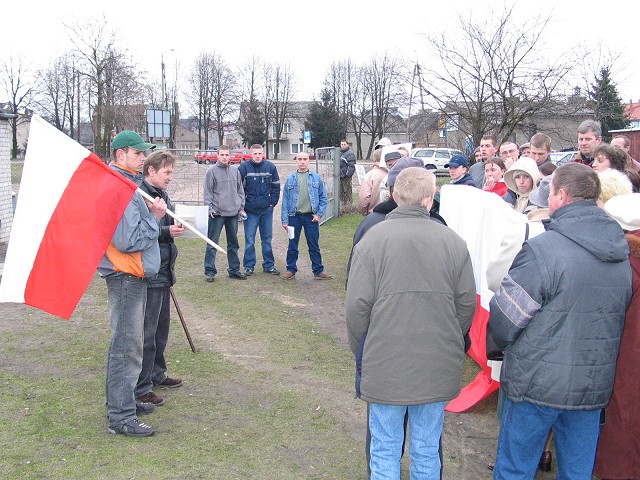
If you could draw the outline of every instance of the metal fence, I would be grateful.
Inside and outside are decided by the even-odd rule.
[[[176,163],[173,178],[168,187],[168,193],[172,202],[190,205],[203,205],[203,184],[206,172],[210,165],[196,163],[194,155],[199,150],[180,150],[168,149],[167,151],[176,156]],[[328,198],[328,205],[321,223],[339,215],[339,171],[340,149],[333,147],[316,149],[315,171],[320,175],[324,182]],[[284,183],[285,175],[281,172],[281,182]],[[276,161],[276,165],[281,169],[280,162]],[[285,163],[290,166],[292,166],[290,161]]]
[[[325,214],[322,218],[321,223],[323,223],[331,218],[339,216],[339,185],[340,181],[339,174],[340,149],[336,147],[325,147],[315,149],[316,165],[316,172],[321,176],[326,188],[328,199],[328,205]]]
[[[190,205],[201,205],[203,201],[203,183],[205,175],[209,165],[195,163],[194,155],[198,150],[172,150],[166,150],[176,156],[176,163],[173,178],[168,187],[168,193],[173,203],[178,203]]]

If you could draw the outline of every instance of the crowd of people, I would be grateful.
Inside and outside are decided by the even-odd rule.
[[[447,163],[452,184],[497,195],[526,219],[514,231],[506,233],[488,266],[487,279],[492,295],[486,338],[502,351],[499,412],[501,422],[493,474],[495,479],[532,479],[537,469],[550,469],[552,442],[556,448],[558,479],[590,479],[593,473],[603,479],[640,478],[640,449],[635,437],[640,411],[636,370],[639,335],[637,290],[640,286],[640,200],[637,162],[629,157],[629,140],[619,136],[609,145],[603,143],[599,123],[588,119],[579,126],[577,160],[556,168],[549,160],[552,140],[543,133],[534,134],[524,149],[511,141],[499,145],[492,135],[482,137],[475,162],[456,154]],[[347,270],[346,319],[350,347],[356,362],[356,395],[367,403],[367,462],[371,479],[400,478],[400,460],[408,436],[411,479],[442,478],[442,436],[445,404],[459,394],[464,356],[470,345],[469,333],[476,308],[476,281],[467,244],[438,213],[439,196],[434,175],[406,151],[382,151],[392,143],[382,138],[374,152],[375,167],[363,178],[359,206],[365,217],[357,229]],[[97,270],[107,283],[112,333],[107,362],[106,399],[109,432],[131,436],[153,436],[155,429],[137,418],[166,403],[153,389],[181,387],[182,379],[169,377],[164,356],[169,328],[169,310],[177,253],[174,240],[185,231],[167,212],[174,209],[166,190],[172,179],[175,158],[168,152],[143,153],[152,146],[132,131],[124,131],[113,137],[111,169],[135,183],[155,200],[151,202],[134,195]],[[319,223],[328,204],[323,179],[309,168],[308,153],[296,154],[296,169],[281,186],[276,165],[265,159],[262,145],[251,146],[251,161],[231,166],[228,146],[219,147],[218,162],[208,168],[204,183],[204,202],[208,208],[208,237],[218,243],[223,226],[226,233],[229,278],[246,281],[256,269],[255,237],[260,229],[263,272],[289,280],[296,279],[299,240],[304,229],[314,279],[330,279],[323,266],[319,243]],[[271,243],[274,208],[282,196],[281,223],[289,238],[284,274],[277,269]],[[204,280],[215,281],[216,250],[208,245],[204,257]],[[245,246],[241,267],[237,234],[239,219],[244,223]],[[346,170],[352,161],[348,146],[341,149]]]
[[[551,444],[555,445],[558,479],[640,479],[640,447],[635,434],[640,426],[639,382],[634,374],[639,342],[638,312],[640,205],[637,162],[629,156],[630,140],[622,135],[604,144],[599,122],[587,119],[578,128],[578,155],[574,161],[558,167],[550,161],[551,138],[538,132],[524,146],[508,141],[499,146],[494,135],[483,136],[471,162],[464,155],[454,155],[447,164],[452,184],[496,194],[526,219],[513,230],[505,232],[501,247],[494,251],[485,276],[492,293],[486,341],[501,350],[499,406],[500,429],[495,463],[488,465],[496,479],[533,479],[537,469],[549,471],[553,461]],[[394,151],[374,159],[375,167],[366,175],[360,194],[360,212],[366,216],[356,231],[348,268],[346,312],[349,342],[356,364],[356,394],[368,404],[368,423],[366,449],[370,478],[400,478],[400,462],[408,436],[411,478],[432,479],[442,478],[442,433],[445,403],[458,395],[462,356],[469,345],[468,334],[475,308],[476,290],[467,249],[438,213],[441,200],[433,175],[421,167],[420,161]],[[390,198],[381,202],[376,190],[389,183]]]

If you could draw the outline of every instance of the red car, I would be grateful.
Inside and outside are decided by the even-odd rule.
[[[232,149],[230,152],[230,163],[240,163],[242,160],[242,150]]]
[[[217,151],[209,150],[211,151],[203,151],[195,153],[194,158],[195,162],[202,164],[212,164],[217,162]]]
[[[234,163],[239,163],[242,161],[247,161],[251,160],[251,151],[248,149],[235,149],[230,152],[231,154],[231,162]],[[263,159],[265,158],[263,154]]]

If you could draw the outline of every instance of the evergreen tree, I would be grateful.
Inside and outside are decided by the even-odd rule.
[[[242,112],[241,119],[238,123],[239,131],[245,145],[249,147],[254,144],[262,145],[265,138],[265,125],[264,118],[262,114],[261,105],[257,100],[253,99],[242,104]]]
[[[344,124],[339,113],[331,99],[331,93],[326,89],[321,92],[321,102],[314,102],[311,106],[304,124],[306,130],[310,130],[312,134],[310,145],[311,148],[338,146],[341,139],[345,138]]]
[[[592,84],[592,89],[589,95],[594,104],[594,108],[595,116],[602,126],[602,135],[604,140],[608,142],[611,140],[610,130],[622,129],[627,127],[629,122],[624,113],[624,106],[615,85],[611,79],[609,67],[600,70],[600,76],[595,78],[595,84]]]

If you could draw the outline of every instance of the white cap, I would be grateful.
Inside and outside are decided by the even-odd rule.
[[[617,195],[608,200],[604,205],[604,210],[614,219],[619,223],[623,230],[632,231],[640,229],[640,193],[630,193],[632,194]]]
[[[376,143],[375,147],[376,149],[382,147],[392,145],[392,143],[388,138],[384,137],[383,137]]]

